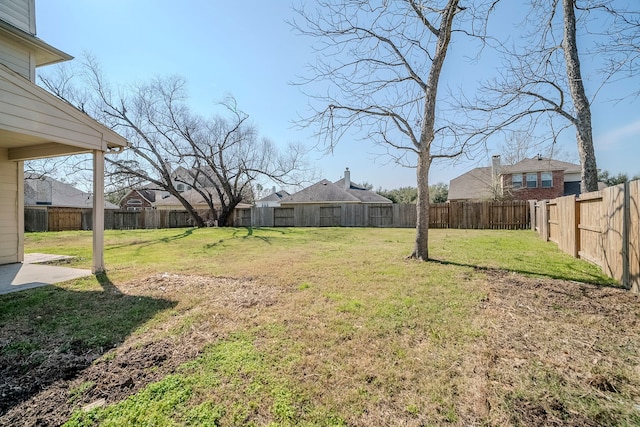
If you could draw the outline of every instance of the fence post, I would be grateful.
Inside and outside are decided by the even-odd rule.
[[[539,202],[540,228],[540,237],[545,241],[549,241],[549,217],[548,204],[546,200],[542,200],[544,201]]]
[[[535,232],[536,230],[536,210],[535,206],[536,202],[535,200],[529,200],[530,220],[530,226],[531,230]]]
[[[635,180],[628,184],[628,195],[625,199],[628,204],[629,223],[628,230],[628,257],[629,263],[628,284],[632,293],[640,293],[640,180]]]
[[[623,268],[622,285],[628,289],[632,289],[632,286],[630,282],[630,261],[629,257],[630,253],[629,247],[630,243],[630,223],[631,219],[630,214],[630,186],[628,180],[624,185],[623,189],[624,193],[623,206],[623,215],[622,258]]]
[[[575,257],[579,258],[580,251],[582,250],[581,235],[580,225],[581,223],[581,212],[580,201],[578,197],[574,197],[574,205],[575,221],[574,228],[575,240],[574,244],[575,248]]]

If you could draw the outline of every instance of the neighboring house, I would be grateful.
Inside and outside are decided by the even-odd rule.
[[[281,200],[285,197],[290,196],[290,194],[284,190],[276,191],[276,187],[273,187],[272,193],[267,196],[260,199],[255,202],[255,207],[279,207]]]
[[[110,129],[102,125],[82,112],[36,85],[36,67],[71,60],[71,56],[49,45],[36,37],[35,14],[35,0],[3,0],[0,6],[0,104],[0,264],[23,262],[24,256],[24,161],[34,159],[84,153],[93,153],[94,193],[93,216],[93,273],[104,271],[103,242],[104,206],[104,152],[119,152],[129,144],[125,139]]]
[[[181,166],[176,167],[178,168],[172,169],[169,164],[170,175],[174,186],[178,192],[188,191],[192,189],[192,187],[189,183],[193,183],[193,177],[191,172],[187,169]],[[202,182],[199,182],[200,185],[203,185]]]
[[[206,201],[199,192],[194,189],[181,192],[181,196],[196,210],[209,210],[209,207]],[[180,201],[174,196],[170,196],[156,201],[151,205],[159,210],[184,210],[184,207]],[[205,188],[204,190],[212,195],[214,208],[219,209],[222,207],[216,191],[212,188]],[[241,203],[236,206],[236,208],[250,208],[250,205],[245,203]]]
[[[453,201],[505,199],[518,200],[535,200],[552,199],[567,195],[580,195],[580,179],[581,169],[580,165],[570,163],[539,156],[525,159],[513,165],[501,165],[500,156],[496,155],[492,159],[492,166],[476,168],[450,181],[448,200]]]
[[[344,175],[344,178],[334,183],[324,179],[294,194],[284,197],[280,201],[280,206],[284,207],[299,204],[331,204],[340,203],[369,204],[392,203],[392,201],[372,191],[366,189],[351,182],[349,169],[347,168]]]
[[[153,204],[158,200],[161,200],[165,192],[156,190],[142,189],[133,189],[128,191],[119,203],[121,209],[132,211],[136,211],[153,208]]]
[[[24,190],[24,203],[26,207],[43,206],[59,207],[82,208],[93,208],[93,196],[70,185],[46,176],[36,178],[31,176],[25,179]],[[104,200],[104,209],[119,209],[119,206]]]

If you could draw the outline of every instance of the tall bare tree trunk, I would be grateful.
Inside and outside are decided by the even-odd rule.
[[[193,206],[188,202],[178,193],[173,195],[180,201],[191,217],[194,221],[197,227],[201,228],[205,227],[205,222]]]
[[[416,203],[417,218],[415,244],[411,258],[418,259],[424,261],[428,260],[428,239],[430,206],[429,193],[429,172],[431,160],[430,156],[428,152],[420,152],[416,169],[417,181],[417,193],[418,195]]]
[[[576,21],[575,10],[576,0],[563,0],[564,32],[563,48],[569,87],[575,110],[575,116],[576,136],[581,165],[581,192],[598,191],[597,170],[593,141],[590,104],[586,95],[582,78],[576,36]]]
[[[416,208],[417,214],[416,234],[414,250],[410,257],[424,261],[428,260],[428,240],[430,203],[429,196],[429,174],[432,158],[431,147],[435,134],[435,125],[437,93],[440,76],[451,38],[453,21],[458,8],[458,0],[449,0],[446,6],[442,11],[442,19],[440,29],[436,31],[437,37],[434,57],[424,89],[424,108],[420,139],[418,144],[417,183],[418,196]]]

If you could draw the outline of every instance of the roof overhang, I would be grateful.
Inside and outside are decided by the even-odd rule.
[[[0,105],[0,148],[8,149],[9,160],[26,160],[91,152],[95,150],[107,152],[115,150],[120,151],[128,146],[127,140],[112,130],[93,119],[86,114],[14,72],[4,65],[0,65],[0,97],[4,98]]]
[[[14,26],[0,19],[0,36],[20,44],[25,44],[32,48],[35,52],[36,67],[53,64],[73,59],[72,56],[46,43],[37,37]]]

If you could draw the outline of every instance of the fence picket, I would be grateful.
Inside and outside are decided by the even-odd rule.
[[[606,188],[600,191],[582,194],[577,199],[573,196],[559,198],[548,202],[544,201],[535,203],[532,209],[535,215],[536,230],[541,237],[557,243],[559,248],[572,256],[581,258],[599,266],[605,274],[619,281],[626,287],[636,293],[640,292],[640,179],[631,182]],[[545,212],[548,208],[548,217],[545,219]]]

